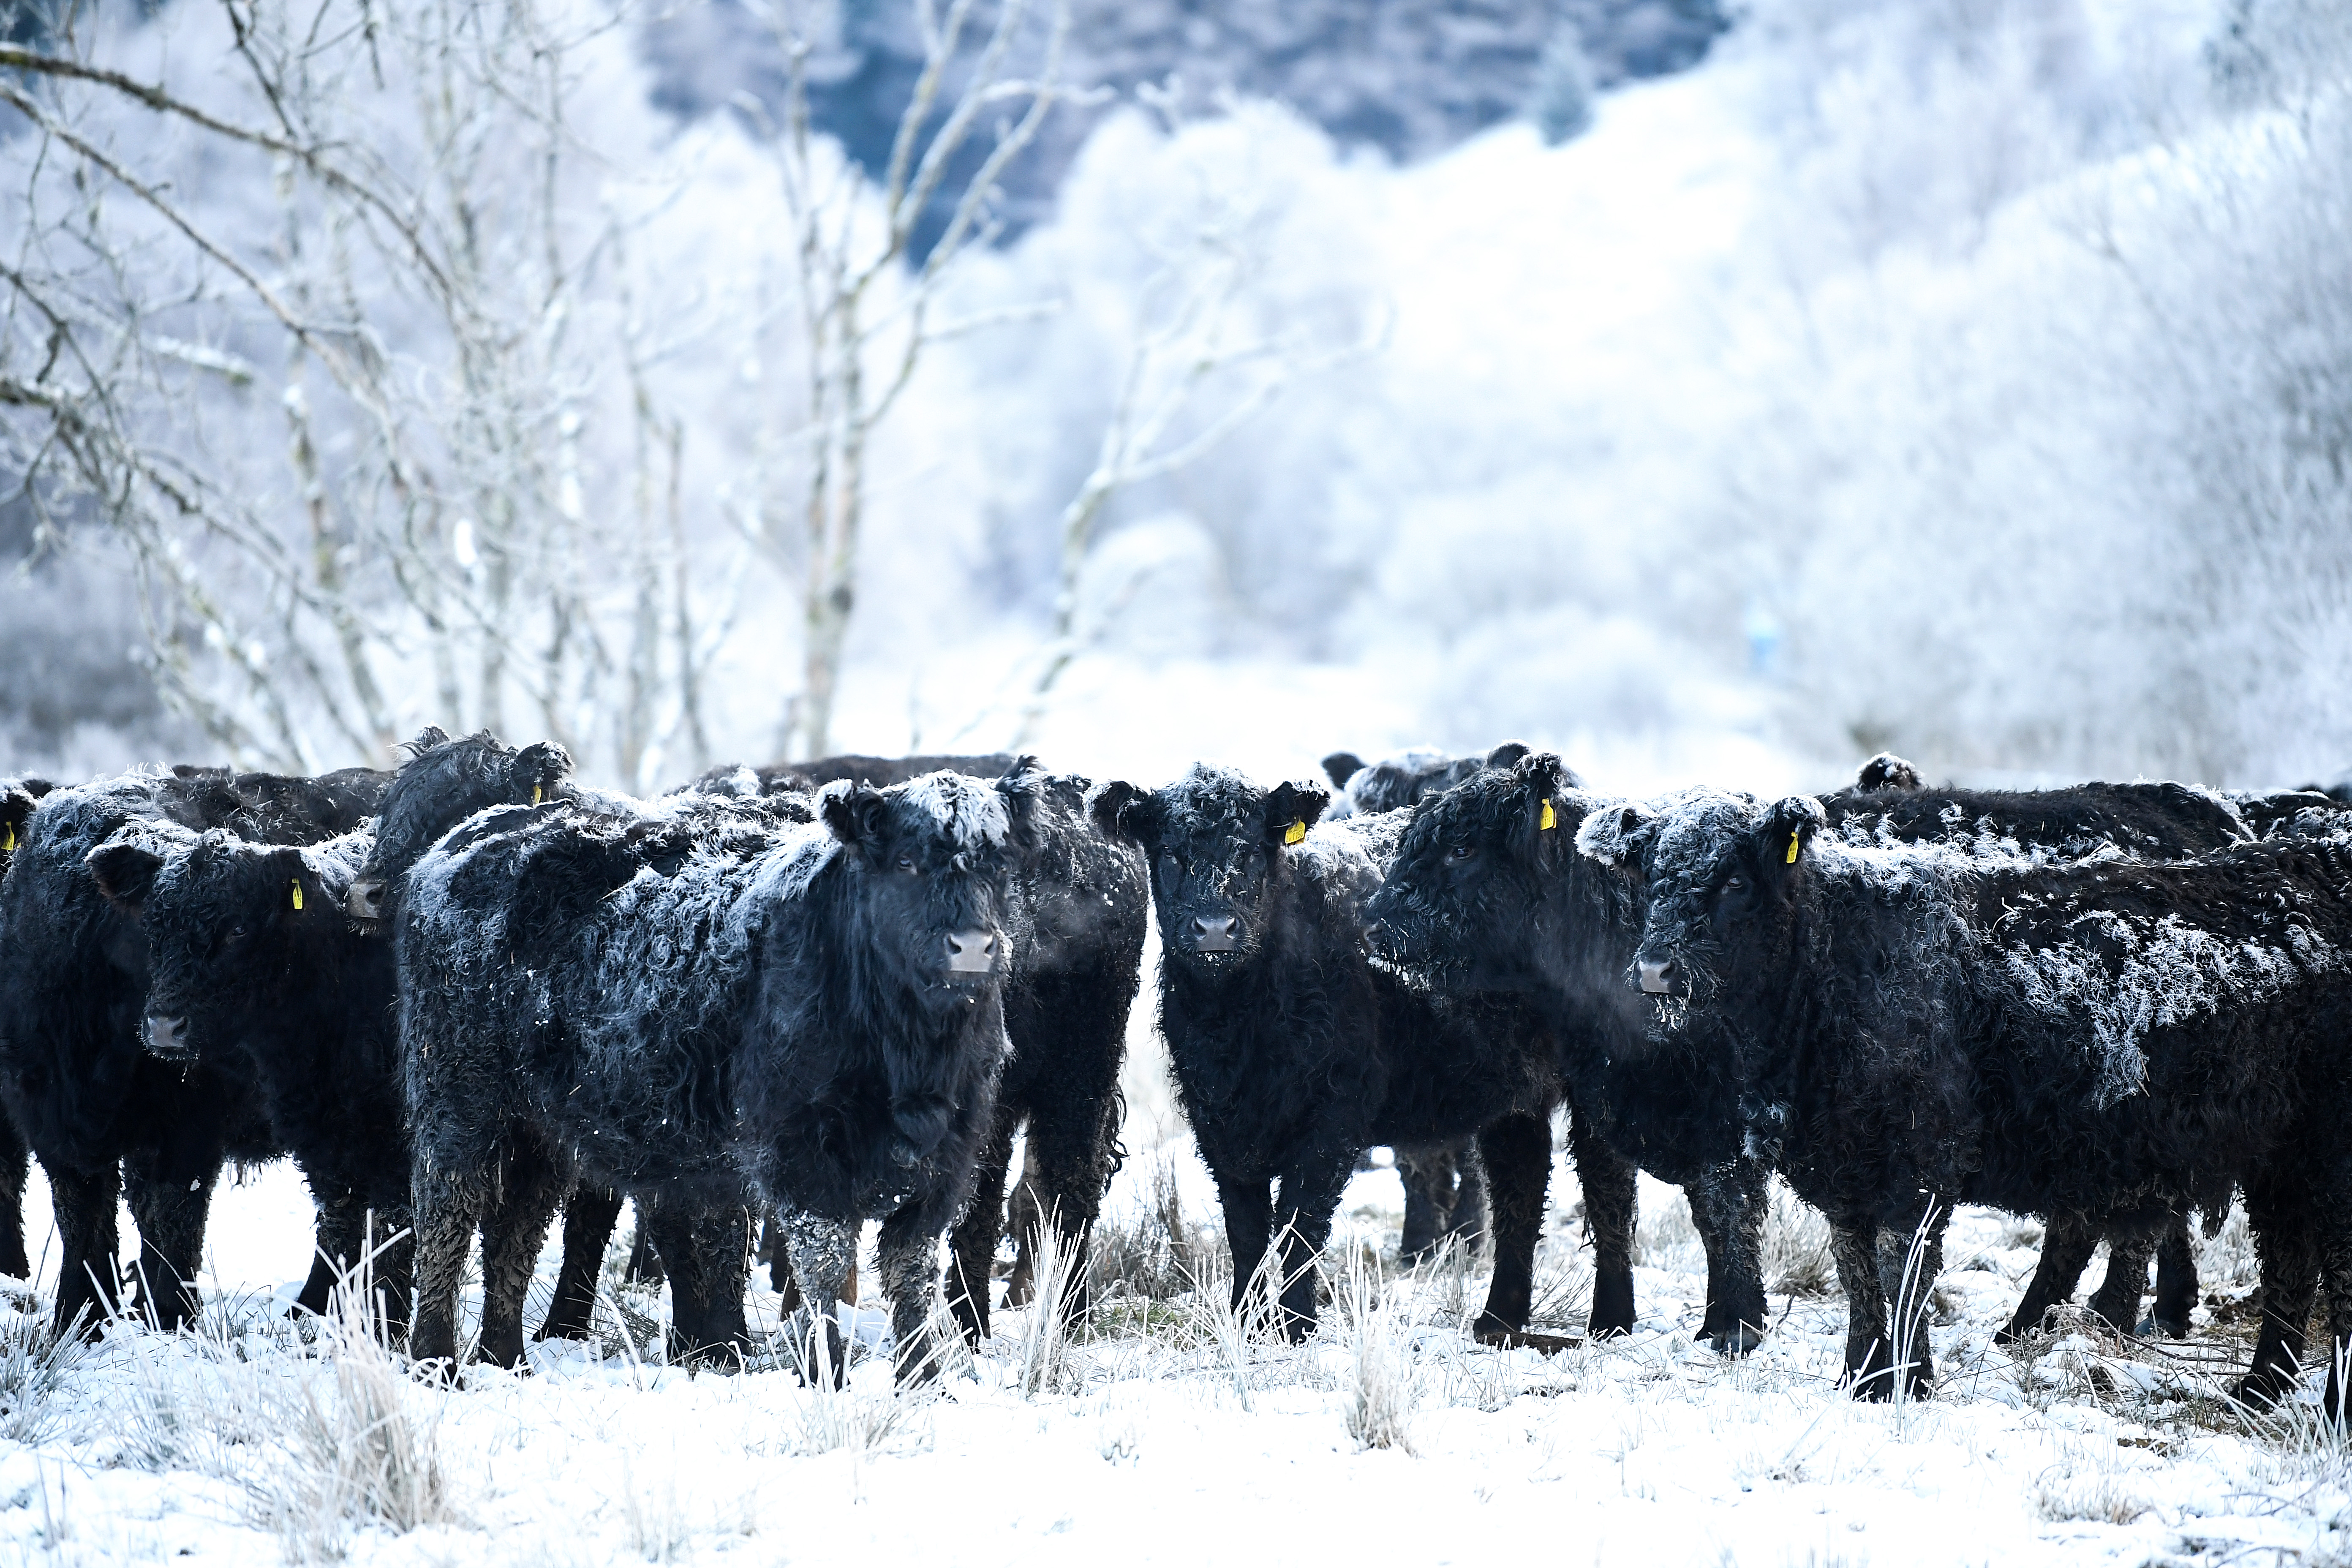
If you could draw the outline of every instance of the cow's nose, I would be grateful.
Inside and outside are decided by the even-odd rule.
[[[151,1015],[145,1018],[148,1050],[157,1057],[178,1058],[189,1055],[184,1018]]]
[[[1233,952],[1237,946],[1237,918],[1231,915],[1196,915],[1191,919],[1191,937],[1197,952]]]
[[[380,880],[355,881],[350,888],[346,900],[347,914],[355,919],[373,921],[382,918],[384,884]]]
[[[947,938],[949,966],[950,973],[987,973],[992,972],[996,963],[997,939],[993,931],[981,931],[950,932]]]
[[[1643,993],[1653,994],[1664,994],[1668,993],[1677,973],[1677,967],[1672,959],[1661,961],[1642,960],[1638,964],[1641,987]]]

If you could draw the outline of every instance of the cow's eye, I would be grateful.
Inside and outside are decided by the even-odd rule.
[[[1465,861],[1472,858],[1475,852],[1473,847],[1467,843],[1455,843],[1448,847],[1445,858],[1449,863],[1458,863]]]
[[[246,939],[247,935],[247,931],[246,927],[239,925],[231,928],[226,938],[231,942],[240,942]]]
[[[897,858],[896,867],[900,873],[912,874],[919,870],[915,858],[908,855],[901,855]]]
[[[1728,892],[1736,892],[1744,889],[1746,885],[1745,878],[1735,874],[1727,879],[1724,884],[1724,891]]]

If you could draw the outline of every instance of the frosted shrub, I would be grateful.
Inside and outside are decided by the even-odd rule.
[[[1346,1426],[1350,1436],[1363,1448],[1398,1448],[1413,1453],[1409,1423],[1424,1393],[1412,1363],[1408,1326],[1394,1298],[1373,1268],[1358,1257],[1341,1280],[1336,1300],[1340,1335],[1348,1355]]]

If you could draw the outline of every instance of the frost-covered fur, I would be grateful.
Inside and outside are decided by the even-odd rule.
[[[1265,790],[1233,772],[1197,766],[1181,781],[1150,793],[1120,782],[1104,785],[1094,802],[1097,821],[1137,842],[1148,856],[1163,945],[1159,1006],[1181,1099],[1220,1193],[1240,1305],[1271,1245],[1276,1251],[1282,1321],[1294,1338],[1310,1332],[1317,1314],[1316,1265],[1342,1190],[1365,1147],[1479,1135],[1495,1212],[1496,1273],[1478,1329],[1492,1336],[1523,1329],[1529,1310],[1533,1243],[1541,1222],[1549,1157],[1549,1115],[1562,1099],[1549,1038],[1528,1014],[1507,1001],[1437,999],[1369,962],[1362,915],[1399,825],[1386,817],[1318,825],[1329,795],[1319,783],[1286,783]],[[1595,1305],[1606,1331],[1614,1303]]]
[[[1412,816],[1383,888],[1370,901],[1374,948],[1383,958],[1446,994],[1504,993],[1524,995],[1544,1015],[1558,1043],[1563,1079],[1599,1141],[1664,1180],[1684,1185],[1708,1258],[1708,1291],[1701,1334],[1734,1354],[1755,1345],[1766,1322],[1761,1253],[1765,1171],[1741,1149],[1736,1079],[1702,1053],[1643,1051],[1644,1011],[1623,994],[1620,975],[1642,930],[1639,883],[1574,853],[1573,839],[1600,823],[1606,803],[1580,792],[1559,756],[1538,752],[1504,770],[1488,770],[1422,805]],[[1554,826],[1542,826],[1549,801]]]
[[[1403,808],[1445,790],[1486,769],[1510,766],[1530,751],[1523,742],[1503,742],[1484,755],[1457,756],[1434,747],[1412,747],[1368,765],[1349,752],[1336,752],[1325,758],[1322,764],[1338,794],[1324,817],[1334,822],[1357,815],[1373,815]]]
[[[348,912],[358,921],[389,921],[396,913],[401,882],[407,870],[445,834],[478,812],[499,805],[537,805],[548,798],[577,796],[581,792],[568,782],[572,764],[569,752],[557,742],[542,742],[510,751],[486,730],[455,741],[436,726],[429,726],[404,748],[410,753],[386,791],[374,824],[373,848],[353,881],[359,892]]]
[[[978,1159],[971,1199],[953,1229],[948,1297],[958,1323],[975,1343],[990,1333],[992,1262],[1008,1223],[1004,1202],[1013,1139],[1022,1133],[1027,1153],[1010,1222],[1020,1252],[1007,1290],[1008,1305],[1025,1300],[1034,1271],[1035,1227],[1053,1215],[1066,1255],[1082,1266],[1091,1226],[1118,1162],[1118,1089],[1128,1019],[1139,985],[1149,910],[1144,866],[1135,847],[1101,831],[1084,809],[1089,781],[1072,774],[1038,780],[1033,827],[1034,854],[1009,888],[1011,953],[1003,1002],[1013,1053],[1000,1081],[994,1120]],[[841,780],[887,785],[938,770],[989,780],[1003,775],[1015,760],[1005,756],[882,758],[845,756],[802,763],[711,770],[692,787],[714,794],[770,795]],[[1084,1267],[1072,1267],[1067,1308],[1075,1315],[1086,1303]],[[787,1286],[789,1247],[777,1248],[778,1289]]]
[[[1899,1342],[1909,1387],[1932,1386],[1924,1316],[1952,1202],[1979,1202],[2020,1212],[2153,1215],[2185,1209],[2234,1182],[2242,1189],[2263,1264],[2263,1325],[2243,1396],[2270,1401],[2294,1384],[2315,1289],[2325,1275],[2331,1331],[2340,1348],[2352,1334],[2352,1131],[2343,1115],[2352,1064],[2343,1048],[2343,1021],[2352,992],[2352,837],[2319,837],[2238,845],[2185,863],[2152,864],[2109,851],[2069,865],[1961,853],[1944,846],[1861,847],[1823,834],[1820,802],[1698,795],[1638,827],[1609,852],[1636,855],[1651,893],[1643,942],[1625,984],[1657,990],[1652,1040],[1659,1049],[1707,1051],[1740,1080],[1749,1136],[1775,1148],[1794,1188],[1830,1216],[1851,1306],[1847,1369],[1864,1393],[1885,1394]]]
[[[1970,853],[2051,861],[2119,849],[2152,860],[2206,855],[2265,831],[2298,806],[2267,797],[2215,795],[2197,787],[2168,783],[2092,784],[2030,793],[1924,788],[1911,765],[1884,753],[1864,764],[1856,787],[1822,797],[1830,830],[1854,844],[1937,843]],[[2002,1337],[2010,1339],[2041,1325],[2049,1308],[2070,1298],[2099,1239],[2110,1243],[2109,1271],[2092,1299],[2093,1310],[2126,1332],[2137,1326],[2148,1258],[2160,1239],[2130,1218],[2062,1213],[2049,1214],[2042,1260]],[[2152,1327],[2184,1335],[2198,1290],[2186,1214],[2169,1214],[2162,1218],[2162,1266]],[[2225,1188],[2205,1205],[2216,1223],[2231,1199]]]
[[[25,1245],[23,1193],[29,1172],[30,1151],[11,1118],[0,1110],[0,1275],[26,1279],[31,1269]],[[6,870],[36,805],[56,786],[37,777],[0,778],[0,880],[5,880]]]
[[[1037,776],[1024,769],[992,785],[945,774],[887,789],[832,785],[819,796],[824,826],[774,826],[766,803],[669,796],[663,814],[632,821],[568,801],[484,814],[449,836],[411,870],[398,931],[402,1032],[414,1125],[418,1292],[412,1351],[422,1361],[455,1356],[457,1286],[468,1237],[478,1222],[484,1234],[484,1355],[510,1366],[520,1356],[520,1299],[556,1194],[573,1167],[637,1197],[672,1277],[674,1341],[681,1355],[740,1349],[748,1198],[774,1202],[803,1289],[813,1301],[833,1300],[862,1220],[882,1219],[882,1264],[905,1373],[925,1369],[938,1237],[964,1198],[1005,1047],[999,999],[1007,883],[1027,856]],[[958,952],[994,957],[986,973],[952,970]],[[825,1336],[837,1371],[842,1346],[828,1315]]]
[[[247,843],[217,829],[201,835],[171,824],[137,824],[121,830],[89,857],[100,886],[141,923],[152,972],[145,1006],[151,1049],[162,1031],[177,1063],[226,1063],[255,1082],[274,1141],[292,1152],[317,1205],[317,1249],[296,1307],[323,1313],[334,1286],[369,1257],[385,1322],[404,1332],[409,1311],[409,1163],[397,1049],[391,943],[354,928],[343,913],[345,899],[374,842],[364,831],[309,847]]]
[[[89,854],[131,823],[167,824],[269,842],[314,843],[352,830],[374,809],[390,775],[355,769],[309,780],[184,767],[169,773],[138,773],[48,794],[28,817],[0,890],[0,952],[10,955],[9,983],[0,989],[0,1099],[50,1177],[61,1243],[57,1325],[92,1324],[116,1301],[116,1205],[125,1187],[142,1236],[141,1302],[163,1325],[178,1326],[196,1310],[194,1280],[211,1191],[225,1159],[264,1160],[283,1151],[270,1135],[255,1083],[236,1063],[165,1064],[142,1050],[140,1026],[148,979],[147,952],[136,921],[106,899],[86,863]]]

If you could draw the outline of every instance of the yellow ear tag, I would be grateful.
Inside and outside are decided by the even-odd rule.
[[[291,906],[297,912],[304,909],[304,900],[301,884],[298,878],[291,882]]]
[[[5,839],[0,839],[0,852],[13,852],[16,846],[16,835],[13,824],[5,826]]]
[[[1306,826],[1302,819],[1293,821],[1285,830],[1283,841],[1286,846],[1295,846],[1303,842],[1307,833]]]
[[[1556,815],[1552,802],[1547,797],[1542,803],[1538,831],[1557,829]]]
[[[1798,858],[1801,844],[1801,838],[1799,833],[1792,831],[1791,837],[1784,860],[1784,864],[1794,864]]]
[[[531,804],[535,806],[542,803],[543,794],[543,785],[534,784],[531,800]]]

